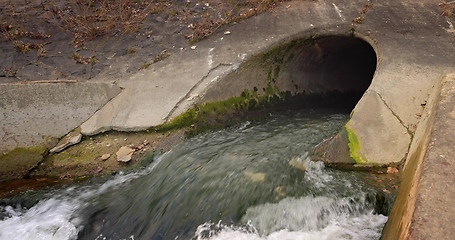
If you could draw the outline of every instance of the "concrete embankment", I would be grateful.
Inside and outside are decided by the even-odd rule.
[[[359,144],[351,147],[351,156],[361,164],[383,164],[398,163],[404,160],[416,127],[420,119],[419,114],[435,80],[453,66],[453,35],[445,17],[440,15],[440,10],[437,3],[428,0],[417,3],[412,1],[396,2],[345,1],[291,2],[272,12],[265,13],[228,28],[230,34],[226,35],[221,32],[204,41],[197,43],[194,50],[189,48],[171,56],[128,78],[118,79],[105,77],[102,73],[91,81],[106,82],[116,82],[123,90],[91,117],[84,115],[87,121],[80,120],[82,134],[91,135],[110,130],[128,131],[143,130],[163,123],[181,113],[196,102],[200,101],[206,91],[215,83],[219,82],[223,85],[223,77],[235,70],[246,60],[259,55],[285,43],[297,40],[314,39],[326,36],[347,36],[363,38],[375,49],[378,64],[371,84],[353,112],[347,127]],[[1,123],[6,132],[15,129],[13,135],[25,136],[30,129],[16,128],[14,123]],[[34,121],[36,111],[7,114],[9,118],[21,118],[25,121]],[[323,58],[325,53],[315,51],[306,53],[315,59],[306,62],[316,63]],[[280,77],[298,75],[297,65],[279,73]],[[67,122],[50,120],[41,124],[57,130],[57,125]],[[69,124],[58,128],[63,129],[60,138],[78,125]],[[324,74],[340,67],[329,68],[331,64],[326,64],[326,68],[318,70],[318,74]],[[239,96],[244,89],[237,93],[227,86],[221,90]],[[9,102],[21,101],[19,95],[8,97]],[[58,115],[61,111],[53,112],[47,108],[47,115]],[[7,93],[12,86],[2,85]],[[331,65],[343,63],[347,59],[339,58],[339,62]],[[312,72],[308,71],[305,76],[311,77]],[[99,105],[91,110],[99,109]]]

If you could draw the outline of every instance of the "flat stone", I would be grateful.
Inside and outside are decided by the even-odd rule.
[[[131,159],[132,154],[136,151],[135,150],[127,146],[123,146],[118,150],[116,154],[117,156],[117,161],[122,162],[129,162]]]
[[[81,135],[80,130],[76,130],[72,132],[71,132],[68,134],[62,139],[59,142],[56,146],[49,151],[51,153],[57,153],[62,151],[68,147],[76,144],[80,142],[82,138],[82,133]]]
[[[104,161],[110,158],[111,154],[104,154],[99,158]]]

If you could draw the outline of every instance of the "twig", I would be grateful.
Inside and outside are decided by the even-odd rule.
[[[49,83],[76,83],[79,81],[77,80],[38,80],[36,81],[24,81],[19,83],[24,84],[32,84]]]

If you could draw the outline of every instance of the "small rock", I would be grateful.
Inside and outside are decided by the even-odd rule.
[[[127,146],[123,146],[118,150],[116,154],[117,156],[117,161],[122,162],[129,162],[131,159],[131,157],[135,150],[130,148]]]
[[[105,161],[106,160],[110,158],[111,154],[104,154],[101,156],[101,160]]]
[[[392,173],[397,173],[400,171],[396,168],[390,167],[387,168],[387,173],[391,174]]]
[[[99,166],[95,169],[95,173],[99,173],[104,169],[100,166]]]

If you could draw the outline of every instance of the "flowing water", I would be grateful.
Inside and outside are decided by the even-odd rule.
[[[107,179],[96,179],[82,184],[53,190],[29,192],[0,202],[0,239],[100,239],[316,239],[379,239],[387,212],[378,199],[382,199],[379,192],[360,180],[357,173],[326,168],[322,163],[310,162],[307,151],[323,140],[334,135],[347,120],[348,115],[326,111],[305,111],[272,116],[267,122],[252,124],[248,122],[238,127],[200,135],[185,141],[170,151],[155,157],[153,163],[146,168],[132,173],[122,173]]]

